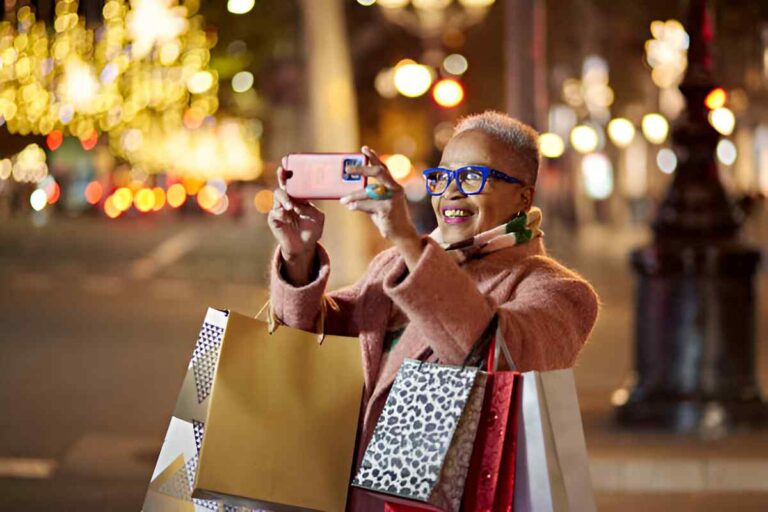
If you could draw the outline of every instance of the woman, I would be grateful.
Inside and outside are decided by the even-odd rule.
[[[373,165],[358,168],[360,173],[376,178],[383,187],[357,192],[341,199],[349,209],[366,213],[393,247],[376,256],[363,277],[354,286],[325,294],[331,266],[326,251],[318,243],[323,227],[323,214],[312,205],[291,199],[282,189],[276,190],[273,210],[269,213],[269,225],[279,245],[274,258],[271,277],[271,298],[274,315],[285,324],[302,329],[315,329],[322,316],[325,333],[359,337],[362,346],[365,387],[360,452],[366,447],[399,367],[406,357],[458,365],[496,314],[500,330],[516,365],[523,371],[571,367],[594,326],[598,309],[598,298],[589,283],[545,255],[540,228],[541,212],[532,205],[539,161],[537,133],[531,128],[501,113],[489,112],[462,119],[445,148],[439,168],[425,171],[425,179],[439,227],[430,237],[419,236],[410,219],[403,190],[373,150],[362,148]],[[382,507],[359,495],[353,497],[353,510],[378,510]]]

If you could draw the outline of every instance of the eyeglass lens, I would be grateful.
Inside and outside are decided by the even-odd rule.
[[[482,173],[476,170],[468,169],[461,169],[458,174],[458,180],[460,184],[460,188],[463,193],[475,193],[480,191],[483,187],[484,182]],[[449,185],[449,173],[445,171],[435,171],[428,174],[426,182],[429,192],[433,194],[443,194]]]

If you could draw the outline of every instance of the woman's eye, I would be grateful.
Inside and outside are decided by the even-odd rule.
[[[477,172],[468,172],[464,174],[464,179],[467,180],[473,181],[474,180],[482,180],[482,174]]]

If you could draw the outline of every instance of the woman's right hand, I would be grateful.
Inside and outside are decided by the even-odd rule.
[[[304,284],[295,281],[308,281],[316,251],[316,245],[322,234],[325,216],[323,212],[307,201],[290,198],[285,190],[286,171],[278,167],[277,174],[280,187],[274,191],[273,207],[270,211],[268,217],[268,224],[279,245],[283,259],[287,265],[286,269],[294,284]]]

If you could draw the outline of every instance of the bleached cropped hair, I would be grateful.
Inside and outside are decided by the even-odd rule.
[[[534,128],[504,113],[489,110],[479,114],[470,115],[461,119],[457,124],[454,130],[454,136],[465,131],[472,130],[481,131],[492,137],[504,145],[511,153],[517,157],[525,168],[529,184],[535,185],[540,163],[540,154],[538,144],[539,134]]]

